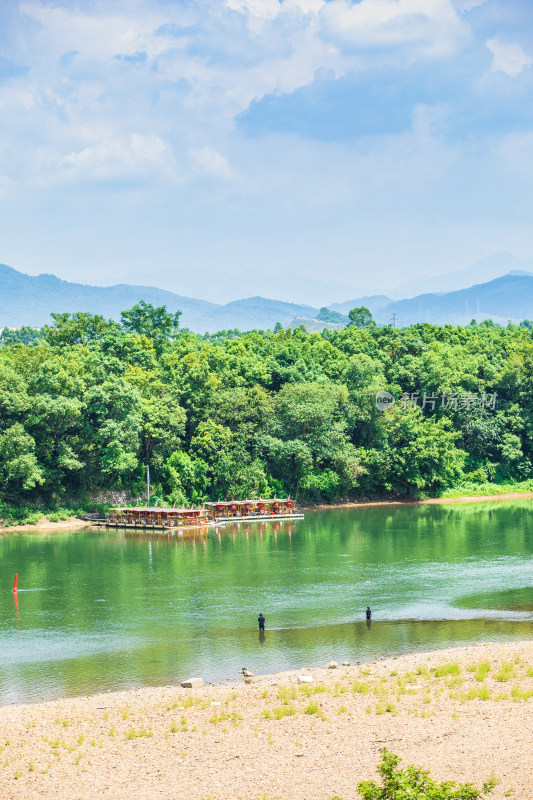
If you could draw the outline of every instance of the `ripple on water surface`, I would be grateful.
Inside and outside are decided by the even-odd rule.
[[[469,609],[483,609],[506,610],[518,612],[533,612],[533,586],[525,586],[511,589],[492,592],[482,592],[464,596],[458,599],[455,604],[460,608]]]

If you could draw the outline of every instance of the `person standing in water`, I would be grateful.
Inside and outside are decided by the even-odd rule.
[[[371,610],[369,606],[367,606],[366,611],[366,617],[367,621],[371,620]]]
[[[265,618],[261,611],[258,618],[259,627],[259,631],[264,631],[265,627]]]

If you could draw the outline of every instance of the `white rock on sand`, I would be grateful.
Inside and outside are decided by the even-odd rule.
[[[183,681],[179,684],[183,688],[198,688],[204,685],[203,678],[199,677],[198,678],[194,678]]]

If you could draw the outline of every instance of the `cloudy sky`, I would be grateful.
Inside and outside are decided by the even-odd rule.
[[[234,272],[252,268],[274,274],[286,271],[385,289],[414,277],[459,269],[493,252],[507,250],[521,257],[533,257],[533,15],[525,0],[99,0],[1,0],[0,9],[0,261],[28,273],[51,272],[68,279],[107,283],[137,271],[201,268]]]

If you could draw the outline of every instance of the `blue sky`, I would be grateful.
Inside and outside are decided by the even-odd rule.
[[[0,261],[30,273],[51,272],[71,280],[110,284],[134,272],[201,268],[235,273],[251,268],[274,274],[285,272],[339,280],[359,288],[388,290],[417,276],[461,269],[492,252],[506,250],[523,257],[533,257],[533,16],[526,0],[264,0],[54,0],[3,0],[0,10]]]

